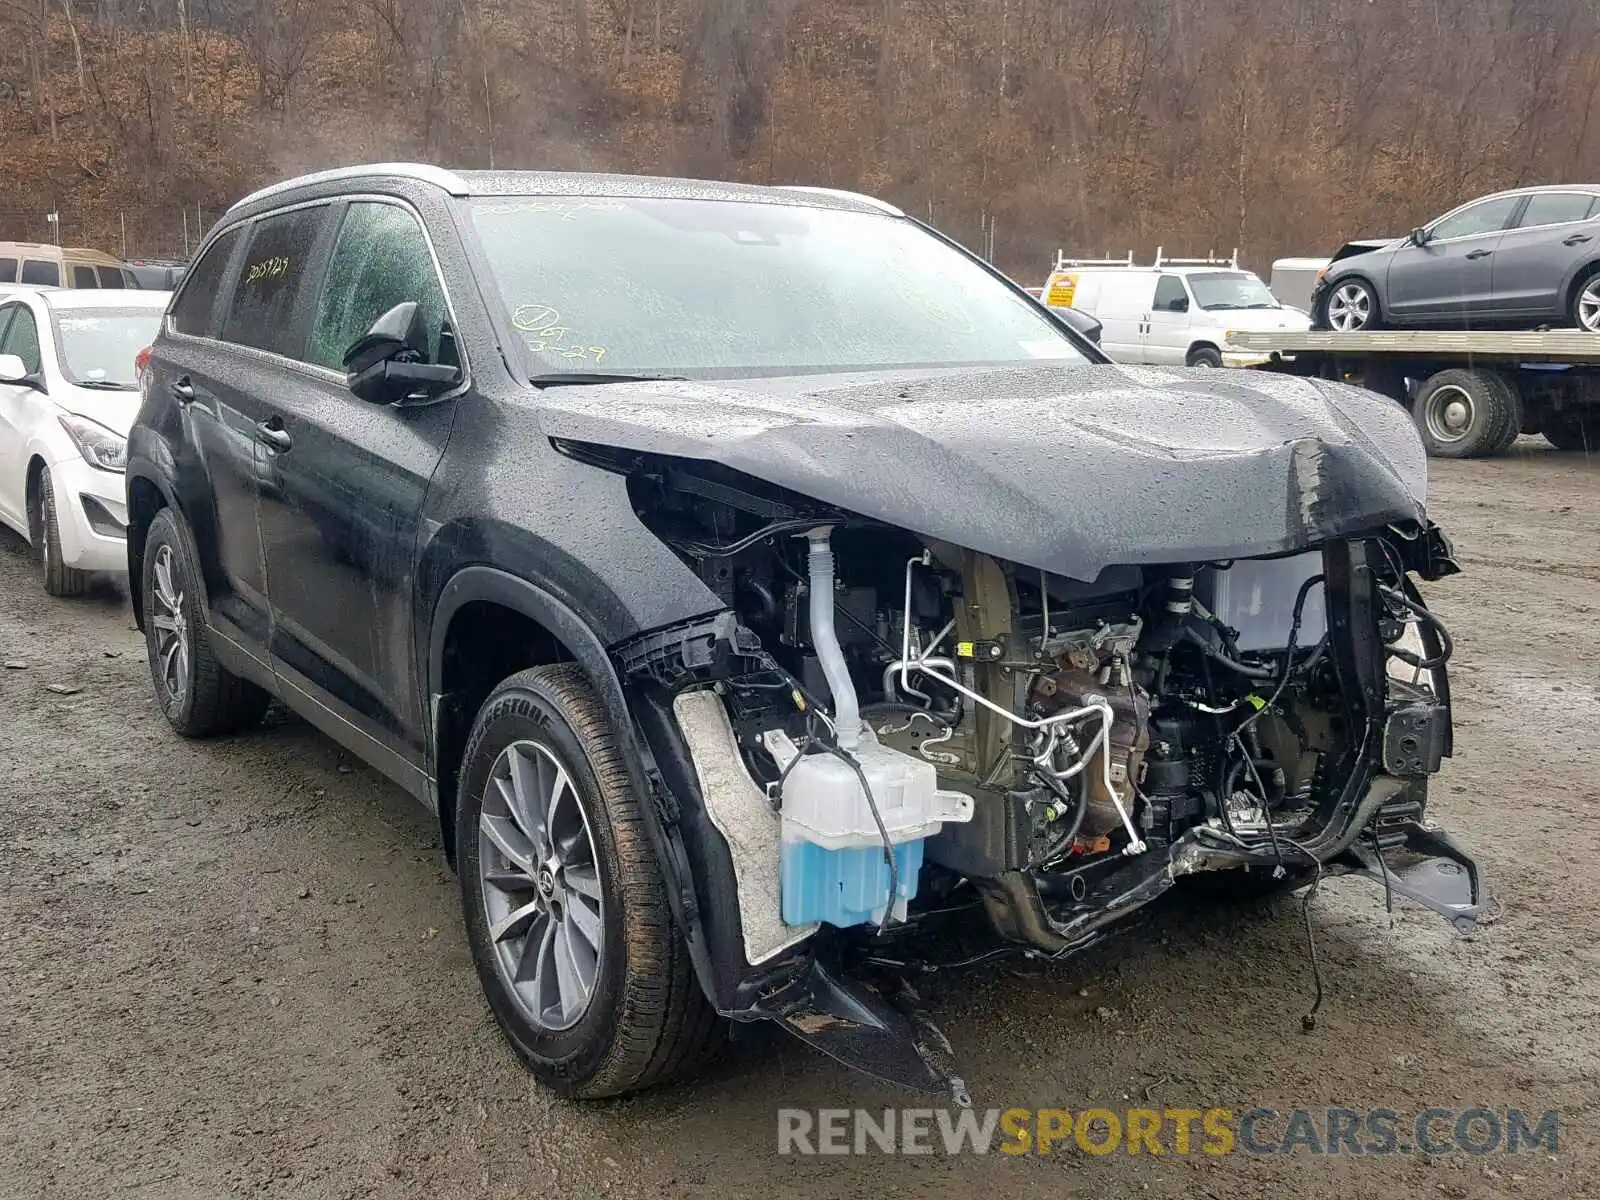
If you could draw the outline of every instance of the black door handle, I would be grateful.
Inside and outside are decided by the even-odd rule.
[[[1562,244],[1569,247],[1585,243],[1591,240],[1591,235],[1581,234],[1574,234],[1564,239]]]
[[[256,432],[258,440],[271,449],[280,453],[288,451],[292,446],[292,438],[283,427],[280,418],[271,418],[256,424]]]
[[[1465,257],[1469,260],[1473,260],[1487,257],[1494,252],[1484,249],[1479,249],[1468,253]]]
[[[169,384],[169,390],[176,401],[181,405],[185,405],[194,401],[196,394],[189,376],[182,376]]]

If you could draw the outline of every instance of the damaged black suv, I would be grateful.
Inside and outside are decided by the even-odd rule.
[[[617,1095],[685,1072],[736,1022],[770,1019],[838,1058],[915,1087],[962,1092],[955,1068],[896,972],[964,944],[1064,957],[1175,884],[1287,889],[1335,873],[1369,873],[1469,928],[1485,899],[1472,859],[1423,821],[1428,779],[1451,749],[1447,634],[1415,586],[1456,570],[1424,507],[1425,459],[1411,422],[1387,400],[1341,385],[1264,374],[1120,368],[985,263],[886,204],[842,192],[600,176],[476,173],[392,164],[302,177],[241,200],[209,235],[172,304],[142,379],[143,405],[128,445],[129,569],[158,701],[175,730],[196,737],[242,730],[276,697],[436,811],[482,985],[506,1037],[542,1080],[572,1096]]]

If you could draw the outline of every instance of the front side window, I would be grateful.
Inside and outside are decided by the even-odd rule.
[[[1595,197],[1585,193],[1545,193],[1532,196],[1518,224],[1519,229],[1581,221],[1587,218],[1595,201]]]
[[[220,332],[223,340],[291,357],[300,357],[306,330],[299,300],[312,253],[327,213],[326,204],[261,218],[254,224],[233,293],[228,302]]]
[[[441,339],[447,356],[454,353],[453,339],[442,338],[446,323],[445,300],[426,239],[414,215],[393,203],[353,202],[347,210],[330,263],[312,329],[306,358],[309,362],[336,370],[341,369],[345,352],[366,333],[377,319],[401,302],[417,301],[424,318],[427,362],[440,363]]]
[[[20,282],[27,285],[40,286],[61,286],[61,272],[59,263],[34,260],[28,260],[23,263],[20,275]]]
[[[94,289],[100,286],[94,267],[88,265],[76,264],[72,268],[73,287],[79,289]]]
[[[1174,275],[1163,275],[1158,282],[1153,303],[1153,311],[1170,312],[1174,313],[1188,311],[1188,296],[1181,278]]]
[[[662,374],[704,378],[914,367],[1011,364],[1040,360],[1087,361],[1044,310],[997,279],[972,259],[905,219],[887,215],[782,204],[658,198],[564,197],[486,198],[469,205],[471,223],[481,243],[508,323],[514,329],[530,375],[573,372]]]
[[[1521,197],[1511,196],[1479,202],[1439,221],[1430,231],[1433,240],[1439,240],[1495,233],[1504,230]]]
[[[0,283],[16,283],[19,263],[16,258],[0,258]]]
[[[41,370],[41,356],[37,325],[34,315],[27,307],[19,305],[0,342],[0,353],[15,355],[21,359],[27,372],[33,375]]]
[[[173,306],[172,313],[173,326],[178,332],[199,336],[209,335],[218,295],[234,249],[241,234],[241,227],[235,227],[220,235],[201,258]]]
[[[136,355],[156,339],[162,310],[154,308],[74,308],[53,314],[58,356],[64,377],[76,385],[121,390],[137,390]]]
[[[1188,282],[1201,308],[1209,311],[1251,309],[1276,309],[1282,307],[1266,286],[1254,275],[1248,272],[1224,272],[1218,271],[1191,275]]]

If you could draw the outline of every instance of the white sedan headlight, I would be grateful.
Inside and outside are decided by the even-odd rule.
[[[124,472],[126,464],[126,439],[93,421],[68,413],[58,418],[61,425],[71,438],[84,459],[94,467],[113,472]]]

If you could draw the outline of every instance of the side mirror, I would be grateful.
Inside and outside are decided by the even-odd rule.
[[[1185,296],[1173,300],[1170,304],[1170,311],[1177,313],[1188,313],[1190,306],[1189,298]]]
[[[1410,234],[1410,240],[1413,245],[1420,247],[1425,245],[1432,238],[1428,230],[1422,227],[1417,227],[1412,230]]]
[[[10,354],[0,354],[0,383],[9,384],[27,384],[32,382],[23,360],[19,356]]]
[[[426,323],[418,303],[408,300],[396,306],[377,319],[365,335],[346,351],[343,361],[349,389],[360,398],[376,404],[399,404],[414,398],[432,398],[450,389],[461,377],[456,367],[426,363]]]

